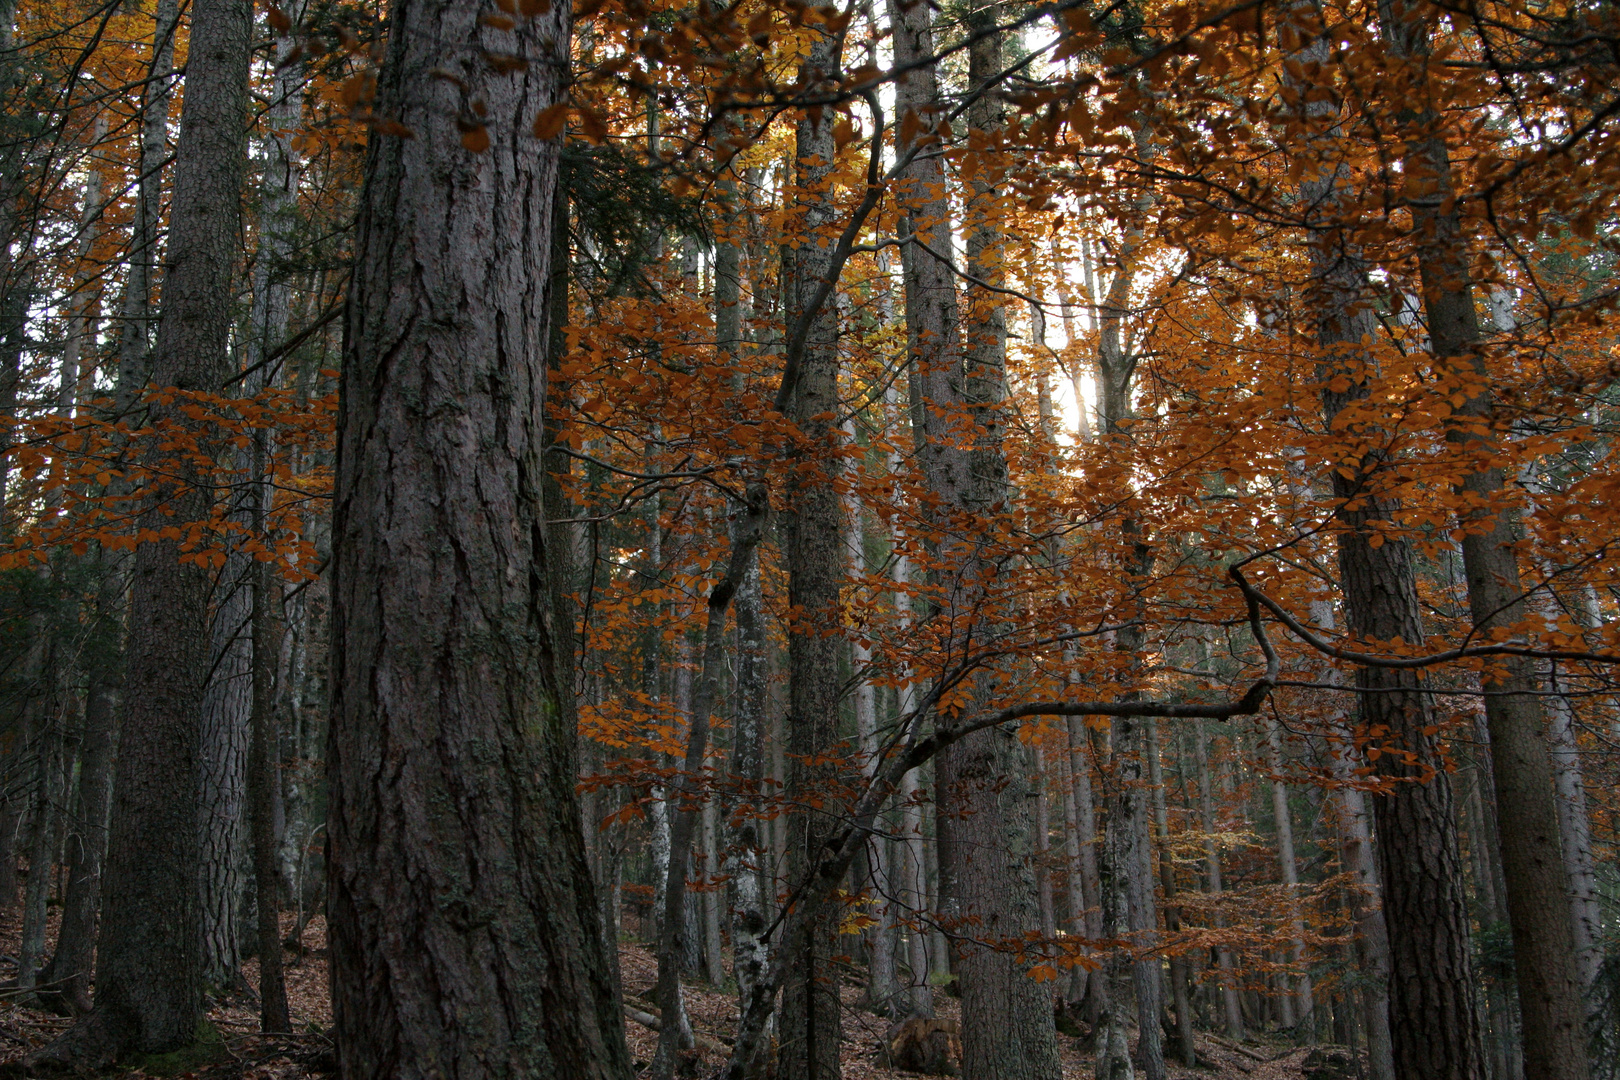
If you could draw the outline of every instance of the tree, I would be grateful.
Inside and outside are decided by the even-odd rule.
[[[554,656],[568,635],[553,624],[541,493],[549,252],[558,145],[531,130],[562,94],[558,72],[569,41],[569,11],[561,5],[516,19],[485,16],[478,3],[396,0],[374,103],[379,126],[368,153],[347,322],[334,526],[329,909],[334,1005],[341,1068],[346,1076],[572,1077],[629,1078],[631,1069],[605,959],[574,789],[576,733],[563,727]]]
[[[132,574],[127,672],[103,897],[94,1010],[59,1039],[26,1059],[30,1068],[73,1065],[101,1068],[127,1051],[166,1051],[196,1040],[201,1013],[196,887],[199,859],[196,788],[201,700],[209,667],[207,621],[210,574],[176,537],[153,540],[137,548]],[[173,422],[184,432],[186,395],[216,392],[227,372],[231,293],[243,173],[251,6],[243,0],[200,0],[193,6],[186,93],[174,163],[174,200],[162,312],[150,362],[151,382],[160,390],[149,411],[152,422]],[[172,519],[191,522],[207,516],[205,486],[196,475],[181,477],[176,490],[147,501],[140,524],[148,530],[167,530]],[[154,444],[147,459],[160,464],[167,455]]]

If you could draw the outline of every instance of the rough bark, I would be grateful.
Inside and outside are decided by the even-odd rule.
[[[239,551],[230,551],[218,583],[212,620],[210,673],[203,700],[198,782],[198,825],[201,848],[198,888],[201,921],[200,942],[203,983],[215,992],[236,988],[242,957],[239,914],[251,863],[247,846],[247,763],[252,706],[252,615],[251,558]]]
[[[1366,1039],[1371,1080],[1395,1080],[1388,996],[1390,962],[1387,928],[1376,902],[1379,889],[1369,816],[1363,791],[1357,785],[1357,772],[1361,759],[1348,718],[1336,707],[1328,724],[1330,767],[1335,781],[1334,798],[1338,812],[1339,848],[1342,869],[1353,876],[1355,886],[1349,897],[1350,910],[1356,926],[1355,952],[1364,978],[1357,989]],[[1312,623],[1324,631],[1332,631],[1335,625],[1334,606],[1328,598],[1311,602]],[[1336,667],[1325,668],[1321,681],[1333,683],[1340,681]]]
[[[1516,508],[1504,501],[1505,470],[1490,461],[1498,441],[1495,400],[1483,354],[1467,245],[1455,201],[1448,150],[1436,108],[1428,98],[1429,16],[1411,0],[1382,0],[1380,26],[1392,54],[1406,65],[1416,95],[1406,115],[1405,167],[1430,349],[1440,370],[1478,384],[1457,410],[1447,438],[1480,464],[1465,474],[1459,488],[1468,508],[1461,514],[1463,560],[1474,632],[1489,640],[1498,627],[1513,633],[1528,614],[1515,545]],[[1523,1033],[1526,1074],[1542,1080],[1583,1080],[1589,1076],[1581,980],[1572,918],[1558,917],[1569,910],[1570,883],[1562,862],[1556,787],[1534,664],[1528,657],[1508,657],[1487,670],[1482,679],[1492,746],[1493,780]]]
[[[1419,674],[1409,669],[1368,668],[1357,670],[1362,723],[1395,749],[1382,752],[1373,765],[1389,787],[1375,798],[1382,900],[1390,947],[1392,1049],[1397,1075],[1433,1076],[1438,1080],[1472,1080],[1479,1075],[1481,1057],[1468,938],[1468,921],[1449,776],[1442,761],[1429,698]],[[1398,502],[1384,494],[1368,494],[1368,483],[1375,484],[1384,462],[1372,449],[1353,476],[1334,473],[1335,496],[1340,499],[1339,562],[1349,631],[1364,640],[1421,645],[1424,635],[1409,545],[1404,538],[1384,536],[1379,523],[1398,517]],[[1324,348],[1358,342],[1373,331],[1370,312],[1353,310],[1341,296],[1318,333]],[[1324,390],[1324,411],[1330,422],[1351,398]],[[1366,394],[1365,383],[1351,390]]]
[[[938,575],[940,610],[964,627],[946,646],[952,654],[964,653],[995,614],[981,584],[990,579],[982,551],[987,524],[979,516],[1000,512],[1008,498],[1007,467],[999,439],[1006,359],[1005,318],[995,295],[980,295],[964,321],[949,264],[952,228],[939,159],[923,152],[903,170],[897,194],[902,214],[902,258],[919,464],[935,504],[930,511],[943,538],[929,553],[952,571]],[[937,761],[942,917],[963,929],[955,941],[955,968],[962,990],[964,1015],[975,1018],[963,1031],[963,1074],[968,1080],[1060,1077],[1050,998],[1009,946],[1040,928],[1026,767],[1015,730],[988,727],[948,747]],[[919,140],[932,140],[942,105],[932,50],[931,14],[925,5],[890,5],[896,63],[919,65],[895,90],[901,136],[895,151],[906,155]],[[984,155],[975,174],[975,204],[969,234],[969,273],[992,284],[1000,277],[997,176]],[[983,33],[970,53],[970,81],[982,89],[1001,69],[1001,36]],[[980,93],[969,120],[982,133],[993,132],[1002,123],[992,95]],[[976,430],[968,447],[950,427],[969,415]],[[993,4],[974,15],[985,27],[996,21]]]
[[[138,546],[134,557],[124,719],[115,781],[93,1011],[59,1039],[26,1059],[30,1068],[69,1063],[98,1068],[126,1050],[165,1051],[195,1039],[200,1014],[197,789],[201,700],[209,664],[208,618],[209,574],[194,562],[182,562],[179,540],[155,540]],[[227,371],[232,271],[235,263],[244,157],[251,6],[243,0],[197,0],[192,9],[187,89],[174,165],[174,194],[163,311],[151,359],[151,379],[159,385],[216,393]],[[187,479],[164,507],[184,522],[206,517],[206,494]],[[142,527],[158,529],[175,519],[150,506],[142,515]],[[184,423],[178,404],[153,405],[152,418]]]
[[[842,509],[834,483],[840,470],[834,417],[838,404],[837,315],[830,302],[808,310],[823,283],[834,273],[830,234],[836,235],[837,224],[830,186],[835,149],[832,123],[804,117],[798,124],[793,171],[802,245],[794,252],[788,323],[812,318],[787,412],[799,433],[794,452],[801,465],[785,492],[783,553],[789,574],[789,604],[795,614],[788,641],[789,689],[787,749],[792,756],[788,793],[796,801],[828,799],[839,771],[826,759],[837,740],[840,637],[822,631],[840,624],[839,599],[846,563]],[[829,907],[816,915],[816,925],[784,985],[778,1044],[778,1074],[785,1080],[835,1080],[840,1074],[841,1017],[836,912]],[[788,877],[795,882],[805,879],[832,831],[834,814],[799,812],[788,815]],[[817,86],[839,70],[841,41],[825,32],[813,41],[801,75],[807,86]]]
[[[576,733],[563,722],[555,656],[566,631],[554,625],[541,491],[550,237],[559,148],[530,134],[536,115],[560,99],[570,11],[558,4],[507,29],[481,24],[476,3],[395,0],[375,111],[409,129],[410,138],[378,130],[369,143],[346,325],[334,519],[328,900],[333,1005],[340,1070],[349,1079],[569,1077],[627,1080],[632,1071],[606,963],[575,793]],[[523,68],[486,63],[485,53],[527,57]]]

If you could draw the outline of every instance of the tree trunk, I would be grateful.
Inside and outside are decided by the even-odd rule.
[[[1297,1014],[1291,1008],[1284,1012],[1284,1027],[1298,1027],[1295,1039],[1311,1040],[1312,986],[1306,953],[1304,920],[1298,894],[1298,875],[1287,789],[1283,776],[1284,762],[1281,728],[1274,718],[1267,723],[1267,735],[1273,776],[1271,783],[1272,808],[1276,829],[1278,856],[1282,882],[1288,893],[1289,926],[1293,936],[1289,961],[1298,973],[1294,980],[1284,979],[1282,1002],[1290,1005],[1290,997],[1297,994]]]
[[[1205,860],[1207,888],[1216,905],[1215,926],[1224,929],[1228,923],[1219,899],[1224,887],[1218,842],[1216,838],[1219,832],[1214,803],[1211,769],[1208,757],[1207,739],[1203,722],[1199,721],[1192,734],[1199,789],[1201,822],[1205,835]],[[1220,992],[1224,1028],[1230,1038],[1241,1040],[1244,1036],[1244,1025],[1235,960],[1229,947],[1219,943],[1216,947],[1217,963],[1221,973]]]
[[[975,581],[984,580],[982,542],[989,524],[978,516],[999,513],[1008,498],[1007,467],[1000,440],[1007,335],[998,297],[984,293],[964,326],[948,259],[953,244],[943,171],[936,155],[920,153],[901,171],[902,257],[919,463],[943,539],[930,554],[951,571],[936,575],[944,609],[976,615],[947,651],[965,650],[980,633],[979,622],[998,618]],[[1047,1080],[1061,1076],[1050,997],[1006,946],[1039,929],[1027,768],[1014,730],[988,727],[946,748],[936,761],[942,916],[974,929],[955,942],[955,966],[963,997],[963,1075],[968,1079]],[[902,156],[929,139],[941,103],[928,7],[890,3],[895,61],[915,68],[895,89]],[[989,159],[981,154],[975,176],[977,201],[969,232],[969,273],[991,284],[1000,279],[1001,226],[988,197],[1001,178],[989,172]],[[1001,71],[1001,36],[983,32],[970,52],[970,81],[983,90]],[[985,91],[969,113],[972,126],[985,133],[1001,126],[993,95]],[[955,427],[966,414],[977,429],[967,447]],[[995,23],[994,5],[972,16],[981,29]]]
[[[1562,862],[1557,794],[1534,663],[1529,657],[1505,657],[1484,672],[1485,710],[1490,729],[1501,854],[1512,933],[1527,1074],[1541,1080],[1585,1080],[1589,1075],[1581,980],[1572,919],[1560,916],[1570,910],[1570,883]],[[1381,0],[1380,27],[1393,55],[1407,62],[1417,96],[1407,114],[1405,174],[1415,193],[1423,176],[1434,190],[1409,196],[1430,348],[1440,370],[1448,369],[1474,390],[1457,410],[1447,438],[1470,457],[1488,462],[1497,442],[1496,400],[1482,353],[1468,249],[1455,204],[1448,147],[1428,95],[1428,16],[1411,0]],[[1512,633],[1527,616],[1515,543],[1516,508],[1504,500],[1504,470],[1490,463],[1465,474],[1459,488],[1469,508],[1461,514],[1463,558],[1474,632],[1487,640],[1498,627]]]
[[[1374,904],[1379,892],[1375,858],[1365,796],[1357,785],[1361,756],[1356,747],[1355,735],[1338,705],[1328,723],[1330,766],[1336,785],[1333,795],[1337,804],[1341,868],[1353,876],[1355,886],[1350,897],[1350,907],[1357,931],[1355,946],[1363,979],[1357,990],[1366,1037],[1370,1080],[1395,1080],[1388,993],[1390,961],[1387,930],[1381,910]],[[1330,599],[1313,600],[1310,608],[1314,625],[1324,631],[1333,631],[1336,616]],[[1338,670],[1328,665],[1321,676],[1323,682],[1338,683]]]
[[[834,273],[830,247],[811,240],[795,250],[787,323],[812,319],[787,413],[800,433],[793,453],[800,463],[786,492],[783,553],[789,573],[789,606],[796,613],[788,635],[790,796],[794,801],[829,799],[839,771],[824,760],[838,739],[840,637],[824,630],[841,625],[839,600],[846,562],[842,508],[833,482],[840,471],[833,418],[838,406],[837,316],[830,301],[811,312],[808,308],[821,285]],[[840,913],[830,906],[815,915],[816,925],[784,986],[778,1045],[778,1075],[785,1080],[835,1080],[840,1074],[841,1011],[840,1007],[837,928]],[[829,188],[835,152],[833,124],[802,118],[798,124],[794,168],[804,238],[822,237],[835,226],[835,209]],[[805,879],[833,829],[833,814],[789,814],[788,880],[796,887]],[[830,34],[818,34],[802,67],[806,86],[818,86],[841,68],[840,42]]]
[[[738,581],[735,599],[736,664],[733,703],[730,770],[740,793],[727,806],[731,827],[729,868],[735,891],[730,927],[740,1010],[745,1009],[755,988],[769,975],[769,952],[764,935],[768,922],[769,901],[766,890],[774,884],[768,868],[770,847],[758,808],[765,777],[765,711],[768,701],[766,643],[758,548],[751,549]],[[736,205],[737,185],[728,172],[720,181],[728,223],[717,239],[714,288],[716,337],[719,349],[736,367],[732,385],[740,391],[745,385],[740,362],[743,341],[740,238],[735,235],[743,226],[742,208]],[[740,524],[733,507],[733,544]]]
[[[32,1068],[54,1063],[99,1068],[125,1050],[167,1051],[195,1040],[199,1021],[198,799],[199,721],[210,656],[208,633],[209,574],[195,562],[182,562],[179,540],[154,540],[135,549],[122,729],[108,847],[94,1010],[59,1039],[25,1059]],[[231,283],[239,231],[252,7],[241,0],[196,0],[193,5],[185,100],[174,166],[174,192],[163,313],[151,359],[152,381],[188,391],[217,393],[228,370]],[[173,518],[150,505],[142,514],[143,529],[206,518],[209,507],[197,477],[182,477],[183,487],[164,505]],[[152,420],[184,424],[183,402],[152,406]],[[155,447],[150,464],[166,467]]]
[[[158,0],[155,11],[153,51],[141,108],[139,170],[130,239],[127,274],[119,312],[120,328],[115,407],[120,416],[129,409],[148,380],[147,359],[152,290],[155,284],[162,199],[161,171],[166,157],[171,98],[174,81],[168,74],[172,66],[179,19],[179,0]]]
[[[51,987],[63,1009],[80,1014],[91,1008],[91,978],[105,853],[113,765],[117,735],[118,689],[116,679],[116,640],[120,636],[125,574],[103,551],[103,582],[96,599],[100,641],[91,647],[97,657],[91,666],[86,696],[84,738],[80,749],[79,792],[67,852],[67,885],[63,899],[61,924],[52,958],[39,979],[42,987]]]
[[[535,115],[559,100],[569,41],[569,9],[559,4],[506,30],[481,25],[477,4],[395,0],[375,112],[407,128],[411,137],[376,130],[369,146],[347,318],[334,521],[328,900],[333,1006],[340,1070],[346,1078],[560,1076],[628,1080],[632,1071],[604,953],[576,797],[576,733],[563,723],[555,656],[568,630],[555,626],[541,493],[550,239],[559,147],[530,134]],[[485,49],[529,58],[523,68],[485,63]]]
[[[251,625],[253,606],[251,557],[235,549],[229,553],[218,584],[212,622],[210,675],[203,699],[200,752],[198,822],[201,850],[199,884],[202,977],[206,988],[216,991],[234,990],[239,981],[242,956],[239,916],[251,863],[247,843],[247,762],[252,714],[253,668]]]
[[[929,934],[935,920],[929,906],[923,808],[920,801],[917,769],[905,773],[899,790],[900,824],[898,883],[896,898],[910,920],[906,928],[909,989],[906,1005],[910,1016],[925,1018],[934,1017],[934,999],[930,965]],[[905,635],[912,625],[910,559],[902,552],[893,559],[894,599],[898,634]],[[912,717],[917,709],[915,674],[907,665],[901,672],[902,681],[896,692],[898,717]],[[891,385],[885,396],[891,416],[895,414],[898,394]],[[890,473],[899,472],[899,452],[891,452]],[[901,547],[904,538],[894,536],[895,547]]]
[[[1068,721],[1068,742],[1077,818],[1080,884],[1084,900],[1083,935],[1093,941],[1101,941],[1105,937],[1101,904],[1101,883],[1096,844],[1097,829],[1092,779],[1092,756],[1088,731],[1082,718],[1074,717]],[[1095,1030],[1101,1013],[1111,1009],[1111,996],[1106,977],[1095,972],[1075,991],[1084,990],[1089,1022]]]
[[[1167,800],[1160,756],[1160,746],[1157,720],[1149,719],[1144,722],[1149,768],[1149,784],[1152,795],[1155,831],[1159,846],[1159,878],[1165,901],[1164,914],[1166,931],[1172,938],[1181,931],[1180,910],[1174,903],[1177,893],[1174,865],[1169,847],[1170,839]],[[1176,1024],[1177,1051],[1183,1064],[1190,1068],[1196,1066],[1195,1034],[1189,990],[1191,980],[1186,952],[1177,950],[1170,954],[1170,973]]]
[[[657,939],[657,994],[661,1015],[660,1038],[650,1073],[655,1080],[671,1080],[675,1072],[677,1051],[690,1049],[694,1043],[681,992],[681,961],[693,929],[682,915],[688,904],[688,867],[698,815],[689,804],[706,797],[699,789],[697,779],[707,758],[710,722],[725,658],[725,626],[730,602],[753,561],[755,550],[761,539],[769,506],[767,493],[761,485],[749,488],[745,520],[733,533],[726,572],[709,593],[697,693],[691,702],[686,753],[670,804],[676,811],[672,825],[672,850],[681,860],[670,866],[665,891],[665,904]]]

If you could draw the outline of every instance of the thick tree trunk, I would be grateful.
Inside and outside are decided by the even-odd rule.
[[[369,147],[347,318],[334,515],[328,902],[333,1005],[340,1069],[349,1079],[549,1077],[628,1080],[632,1071],[606,963],[576,798],[576,733],[563,722],[555,655],[567,630],[554,624],[541,493],[550,238],[559,148],[530,134],[537,113],[559,101],[569,39],[569,9],[557,4],[507,30],[482,24],[477,4],[395,0],[374,108],[411,135],[375,131]],[[485,54],[523,55],[525,67],[485,63]]]
[[[840,636],[824,632],[840,623],[839,600],[846,562],[842,509],[834,482],[840,470],[834,416],[838,407],[837,315],[830,301],[813,312],[807,310],[819,288],[834,272],[828,233],[836,229],[835,210],[829,187],[836,152],[832,124],[803,118],[798,124],[794,168],[804,244],[795,250],[787,322],[792,326],[808,315],[812,320],[787,412],[800,432],[795,454],[801,463],[786,494],[784,555],[789,574],[789,603],[795,615],[788,637],[790,797],[796,801],[829,799],[839,771],[825,760],[838,738]],[[841,1013],[837,931],[839,913],[829,907],[815,915],[816,924],[784,986],[778,1045],[778,1074],[785,1080],[835,1080],[840,1074]],[[805,880],[832,831],[835,815],[825,812],[789,814],[788,879],[796,885]],[[838,39],[826,34],[816,37],[803,68],[806,85],[815,87],[836,74],[841,64]]]
[[[920,152],[901,173],[902,259],[919,459],[942,539],[931,553],[952,571],[938,575],[942,606],[968,625],[948,650],[964,650],[981,632],[980,622],[998,618],[977,582],[991,577],[977,568],[986,523],[979,516],[1000,512],[1008,496],[1007,467],[1000,440],[1007,335],[998,296],[983,294],[964,325],[948,260],[953,241],[943,173],[937,156]],[[990,727],[949,746],[936,761],[943,916],[973,930],[955,941],[955,968],[963,994],[963,1074],[967,1079],[1044,1080],[1061,1076],[1050,997],[1007,946],[1040,929],[1026,768],[1015,731]],[[896,63],[918,66],[895,88],[902,154],[911,153],[919,139],[930,139],[941,101],[934,63],[929,8],[890,3]],[[991,284],[999,280],[1001,232],[993,191],[1000,181],[985,155],[975,171],[975,211],[969,234],[970,273]],[[1001,72],[1001,36],[986,32],[970,52],[970,79],[981,88]],[[982,133],[1000,127],[999,108],[989,93],[981,94],[969,120]],[[966,415],[978,429],[965,448],[957,426]],[[976,26],[995,23],[993,5],[975,14]]]
[[[1570,911],[1570,882],[1563,866],[1557,795],[1534,662],[1528,657],[1507,657],[1486,671],[1483,685],[1492,745],[1493,779],[1523,1031],[1526,1074],[1541,1080],[1585,1080],[1589,1075],[1581,980],[1572,919],[1553,915]],[[1456,206],[1447,144],[1428,92],[1428,16],[1411,0],[1382,0],[1380,26],[1393,55],[1407,62],[1417,95],[1407,119],[1405,174],[1416,193],[1422,176],[1432,189],[1410,196],[1430,348],[1440,369],[1478,380],[1447,436],[1468,456],[1488,462],[1497,442],[1496,401],[1482,353],[1469,256]],[[1504,501],[1505,471],[1497,464],[1466,473],[1459,487],[1469,509],[1462,513],[1462,551],[1474,632],[1488,640],[1499,627],[1512,633],[1527,616],[1515,543],[1516,507]]]
[[[237,550],[230,552],[217,585],[212,623],[210,676],[203,700],[200,750],[198,824],[201,847],[198,889],[201,920],[200,948],[204,985],[214,991],[234,990],[239,981],[242,956],[239,915],[251,865],[247,844],[247,761],[252,708],[252,558]]]
[[[26,1059],[34,1067],[60,1062],[97,1068],[127,1049],[162,1052],[193,1041],[201,1019],[198,953],[200,928],[196,889],[199,867],[197,778],[201,701],[209,665],[208,618],[209,574],[194,562],[182,562],[179,540],[156,540],[137,547],[133,569],[128,662],[105,880],[94,1011],[55,1042]],[[244,158],[251,7],[245,0],[196,0],[193,5],[185,100],[174,166],[174,195],[163,313],[150,363],[153,382],[190,391],[216,393],[227,373],[232,272],[235,264]],[[191,477],[162,510],[146,509],[141,525],[151,528],[207,517],[207,498]],[[185,423],[180,402],[152,407],[153,420]]]

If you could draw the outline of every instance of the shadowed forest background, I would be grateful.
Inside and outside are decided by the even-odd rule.
[[[923,1072],[986,1080],[1219,1076],[1377,1080],[1612,1080],[1620,1076],[1620,475],[1619,471],[1620,10],[1606,3],[1274,0],[848,0],[578,0],[0,0],[0,1048],[3,1072],[248,1077],[832,1080]]]

